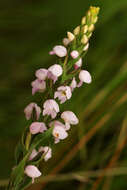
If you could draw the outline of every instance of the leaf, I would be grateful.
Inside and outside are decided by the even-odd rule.
[[[18,164],[23,153],[23,148],[21,143],[19,142],[16,147],[15,152],[15,158],[16,166]]]
[[[40,146],[44,146],[49,145],[49,143],[53,141],[52,130],[54,129],[52,127],[45,132],[41,134],[37,135],[33,141],[32,145],[31,146],[31,150],[35,149],[33,148],[38,148]]]

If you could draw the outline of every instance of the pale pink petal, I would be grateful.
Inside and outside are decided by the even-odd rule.
[[[45,80],[47,76],[48,70],[46,69],[40,69],[36,71],[35,76],[40,80]]]
[[[81,70],[79,74],[79,77],[80,81],[90,84],[88,83],[91,83],[92,79],[90,73],[89,72],[85,70]]]
[[[61,66],[57,64],[53,64],[55,65],[50,66],[48,70],[55,76],[58,77],[62,75],[63,70]]]
[[[61,57],[65,57],[67,54],[67,50],[64,46],[58,45],[54,47],[53,50],[57,56]]]
[[[71,125],[77,125],[79,121],[75,114],[71,111],[65,111],[61,114],[61,118],[65,121],[65,123],[73,124]]]
[[[75,50],[73,50],[70,55],[71,55],[72,58],[75,59],[79,56],[79,52]]]
[[[28,165],[28,167],[27,165],[24,171],[24,173],[28,176],[32,178],[32,182],[34,182],[34,178],[40,177],[41,175],[41,173],[36,166],[32,165]]]
[[[33,149],[33,150],[30,156],[29,155],[29,160],[31,160],[37,156],[38,155],[38,151],[37,153],[36,149]]]

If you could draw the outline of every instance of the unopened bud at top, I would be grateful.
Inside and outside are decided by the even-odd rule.
[[[84,16],[81,21],[82,26],[83,25],[86,24],[86,17]]]
[[[86,35],[83,35],[82,40],[81,38],[81,42],[82,44],[86,44],[88,41],[88,39]]]
[[[82,32],[85,34],[88,30],[88,25],[84,25],[82,28]]]
[[[68,39],[71,41],[73,41],[75,37],[74,34],[70,33],[72,32],[67,32]]]
[[[78,26],[74,29],[73,33],[74,31],[74,35],[78,35],[80,32],[80,26]]]
[[[94,29],[94,24],[91,24],[88,29],[89,32],[92,32]]]

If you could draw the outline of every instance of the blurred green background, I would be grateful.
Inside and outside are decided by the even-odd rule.
[[[52,0],[39,0],[35,1],[29,0],[16,1],[5,0],[0,2],[0,72],[0,165],[0,186],[3,182],[3,180],[8,179],[12,168],[14,165],[14,149],[26,124],[23,111],[25,106],[35,99],[31,96],[31,88],[30,84],[34,77],[35,70],[41,67],[47,67],[57,61],[53,57],[48,55],[53,46],[61,43],[62,38],[66,36],[66,31],[72,31],[80,22],[82,16],[84,16],[89,6],[100,6],[101,9],[96,29],[90,41],[90,47],[86,57],[84,59],[83,67],[89,71],[92,75],[93,80],[92,84],[84,86],[74,91],[72,99],[66,103],[64,107],[73,111],[78,115],[80,122],[78,126],[71,127],[69,138],[54,147],[52,159],[48,162],[41,165],[43,175],[47,176],[50,172],[55,171],[60,174],[45,184],[46,180],[42,179],[40,184],[34,185],[31,189],[41,190],[44,189],[50,190],[57,189],[65,190],[70,188],[73,190],[94,190],[94,184],[98,177],[95,172],[93,176],[86,173],[81,177],[78,172],[98,171],[102,170],[107,166],[110,170],[106,177],[101,174],[102,178],[99,183],[97,189],[108,190],[127,190],[127,149],[126,144],[127,128],[127,0],[77,0]],[[86,140],[81,142],[82,147],[78,152],[77,144],[82,138]],[[111,175],[112,167],[116,168],[115,173]],[[67,160],[67,155],[71,156]],[[113,164],[109,165],[113,159]],[[4,189],[1,185],[0,189]],[[62,166],[60,165],[62,160]]]

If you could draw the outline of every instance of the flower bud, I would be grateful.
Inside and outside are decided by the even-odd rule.
[[[73,59],[75,59],[79,56],[79,52],[77,50],[73,50],[70,54]]]
[[[86,24],[86,17],[84,16],[81,21],[82,26],[83,25]]]
[[[83,35],[82,40],[81,38],[81,42],[82,44],[86,44],[88,41],[88,39],[86,35]]]
[[[83,51],[87,51],[89,47],[89,43],[88,43],[84,46]]]
[[[74,32],[73,30],[74,35],[78,35],[80,32],[80,26],[77,26],[74,30]]]
[[[88,29],[89,32],[92,32],[94,29],[94,24],[91,24]]]
[[[86,25],[82,27],[82,32],[85,34],[88,30],[88,25]]]
[[[75,37],[74,34],[70,33],[72,32],[67,32],[68,39],[71,41],[73,41]]]
[[[70,41],[68,38],[64,38],[63,41],[64,46],[69,46],[67,45],[71,42]]]

